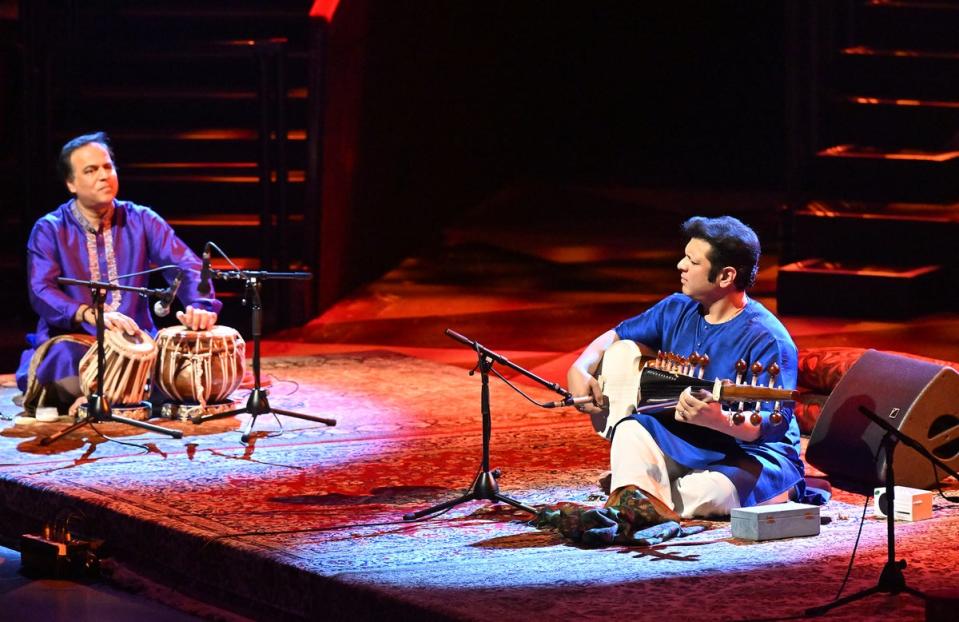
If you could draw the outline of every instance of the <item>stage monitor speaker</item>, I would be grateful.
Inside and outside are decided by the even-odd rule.
[[[959,374],[952,368],[902,356],[868,350],[852,366],[837,384],[822,408],[821,415],[812,432],[806,452],[807,462],[827,474],[854,483],[862,484],[865,490],[885,483],[886,461],[880,448],[885,431],[861,413],[858,407],[863,406],[880,416],[955,470],[959,469]],[[932,463],[916,451],[900,443],[894,448],[894,482],[899,485],[928,489],[938,484]],[[947,476],[940,468],[937,475],[941,479]]]

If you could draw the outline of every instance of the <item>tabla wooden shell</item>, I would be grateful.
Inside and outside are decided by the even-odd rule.
[[[156,339],[159,354],[155,377],[156,386],[172,400],[181,403],[197,403],[203,405],[222,402],[238,387],[243,377],[245,366],[245,343],[242,337],[235,329],[225,326],[216,326],[204,331],[192,331],[181,325],[160,330]]]
[[[106,330],[104,334],[104,387],[102,394],[111,405],[137,405],[144,400],[149,391],[149,384],[157,357],[157,345],[149,335],[140,329],[133,335],[117,330]],[[97,390],[97,347],[94,343],[79,362],[79,374],[82,389],[85,395]]]

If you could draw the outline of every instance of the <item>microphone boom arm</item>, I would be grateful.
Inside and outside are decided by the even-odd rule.
[[[163,298],[167,293],[169,288],[159,289],[154,289],[143,287],[128,286],[99,281],[76,279],[64,277],[57,277],[57,283],[64,285],[79,285],[102,290],[109,291],[115,290],[131,292],[146,297]]]
[[[582,400],[577,402],[577,398],[573,398],[570,392],[558,384],[544,379],[521,367],[513,363],[503,356],[491,350],[451,329],[445,329],[445,334],[451,338],[467,346],[494,361],[502,364],[520,373],[551,390],[563,396],[565,401],[569,400],[569,404],[563,405],[572,405],[575,403],[586,403]]]
[[[277,272],[261,271],[239,270],[226,270],[210,269],[210,275],[212,279],[223,280],[241,280],[245,281],[250,279],[265,280],[275,279],[280,280],[308,280],[312,279],[312,273],[308,272]]]

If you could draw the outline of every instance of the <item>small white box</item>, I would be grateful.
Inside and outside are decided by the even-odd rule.
[[[38,407],[35,412],[35,419],[39,422],[54,422],[58,421],[59,416],[57,408],[53,407]]]
[[[820,510],[818,506],[790,502],[786,503],[731,509],[731,529],[734,537],[750,540],[769,540],[793,537],[818,535],[820,531]]]
[[[933,493],[926,490],[901,486],[894,486],[894,502],[893,515],[895,520],[916,521],[932,518],[932,509]],[[886,498],[886,487],[875,487],[874,494],[874,516],[882,518],[886,517],[885,509],[888,505]]]

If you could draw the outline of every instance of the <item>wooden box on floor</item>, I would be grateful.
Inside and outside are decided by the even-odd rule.
[[[790,502],[786,503],[731,509],[731,527],[733,537],[756,541],[780,539],[791,537],[819,535],[820,529],[820,512],[818,506]]]

